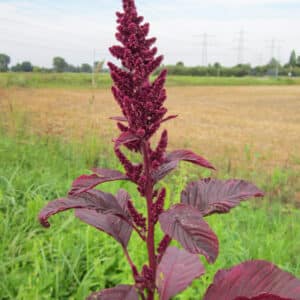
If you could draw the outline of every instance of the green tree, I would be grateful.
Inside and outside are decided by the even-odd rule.
[[[300,56],[298,56],[297,61],[297,66],[300,67]]]
[[[8,55],[4,54],[0,54],[0,72],[7,72],[8,70],[8,66],[10,63],[10,57]]]
[[[21,63],[21,71],[24,72],[32,72],[33,70],[33,66],[29,61],[25,61]]]
[[[180,61],[176,63],[176,66],[179,67],[184,67],[184,63],[181,61]]]
[[[92,66],[89,66],[91,65],[84,63],[86,64],[82,64],[80,68],[80,72],[87,73],[92,73]]]
[[[18,63],[16,65],[11,67],[11,71],[14,72],[21,72],[21,65],[22,64]]]
[[[278,66],[279,65],[280,65],[279,61],[274,58],[272,58],[269,63],[269,67],[273,67],[273,68]]]
[[[16,72],[32,72],[33,70],[33,66],[29,61],[25,61],[21,63],[17,63],[15,66],[11,67],[11,71]]]
[[[68,64],[67,68],[63,71],[73,73],[79,73],[80,71],[80,67],[75,66],[70,64]]]
[[[289,65],[293,67],[295,67],[297,64],[297,58],[295,50],[294,49],[291,53],[289,61]]]
[[[60,57],[54,57],[53,60],[53,66],[55,71],[61,73],[61,72],[65,72],[67,70],[68,66],[68,65],[64,58]]]

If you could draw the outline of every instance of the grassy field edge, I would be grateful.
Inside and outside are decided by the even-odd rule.
[[[93,88],[92,83],[92,75],[83,73],[0,73],[0,87],[3,88],[15,87],[26,88]],[[207,77],[185,76],[168,76],[167,81],[167,86],[253,86],[295,85],[300,85],[300,78],[295,78],[281,77],[277,78],[271,77]],[[95,78],[96,88],[109,88],[111,85],[111,80],[109,74],[96,74]]]
[[[22,133],[16,136],[8,136],[0,131],[0,233],[1,237],[0,254],[0,300],[16,299],[20,300],[31,299],[82,300],[91,292],[122,283],[131,283],[130,271],[123,257],[119,245],[112,239],[75,219],[71,211],[51,218],[52,227],[48,230],[41,228],[37,221],[37,213],[50,200],[64,196],[68,190],[73,179],[83,173],[88,173],[88,168],[97,165],[104,167],[116,168],[117,164],[104,144],[93,136],[84,141],[66,143],[62,139],[49,136],[29,136]],[[220,239],[220,255],[215,265],[206,265],[207,273],[176,299],[181,300],[188,299],[195,300],[199,298],[212,280],[214,273],[220,268],[227,268],[248,259],[263,259],[274,262],[282,268],[300,277],[300,260],[298,255],[300,228],[299,220],[300,212],[291,206],[282,203],[285,195],[277,192],[288,184],[286,177],[277,172],[272,186],[262,174],[249,174],[246,168],[233,175],[254,179],[259,186],[266,190],[266,199],[246,203],[226,215],[216,215],[207,220]],[[167,188],[167,201],[169,205],[177,201],[187,181],[191,179],[190,172],[196,176],[211,176],[207,172],[200,169],[190,169],[183,165],[178,172],[173,173],[163,183]],[[133,186],[122,181],[101,186],[105,191],[114,193],[121,188],[126,188],[136,201],[141,210],[145,209],[144,204]],[[130,250],[135,261],[141,267],[147,260],[143,245],[134,234],[130,246]],[[220,177],[227,178],[230,174],[222,173]]]

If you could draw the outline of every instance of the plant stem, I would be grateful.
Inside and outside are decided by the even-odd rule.
[[[127,247],[123,247],[123,250],[126,258],[132,270],[133,275],[134,279],[135,279],[138,274],[137,273],[137,269],[130,256],[127,249],[125,248]]]
[[[153,273],[153,277],[155,278],[156,268],[155,245],[154,240],[154,235],[155,231],[152,213],[153,197],[152,199],[153,193],[153,182],[151,176],[150,170],[151,166],[149,159],[149,146],[148,142],[144,142],[142,147],[144,160],[144,164],[146,180],[146,190],[145,195],[147,202],[148,220],[148,224],[147,245],[149,262],[149,266]],[[148,294],[148,300],[154,300],[154,291],[149,289]]]

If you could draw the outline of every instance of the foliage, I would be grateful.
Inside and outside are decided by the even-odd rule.
[[[14,116],[18,129],[16,135],[8,136],[6,128],[0,129],[0,233],[1,237],[0,250],[0,298],[4,300],[14,299],[21,300],[35,299],[48,300],[82,300],[92,291],[112,287],[120,283],[132,284],[128,274],[130,270],[122,256],[121,247],[109,236],[99,234],[97,230],[76,222],[71,212],[55,216],[51,231],[43,230],[35,220],[39,210],[47,201],[65,195],[73,178],[86,171],[89,166],[94,166],[94,161],[100,161],[103,168],[118,168],[116,163],[104,140],[100,139],[89,132],[82,141],[71,140],[67,143],[64,138],[59,138],[49,135],[34,136],[24,133],[24,116],[19,114]],[[196,280],[190,287],[173,299],[180,300],[200,300],[218,268],[229,268],[241,261],[255,257],[276,262],[281,268],[300,276],[300,258],[298,254],[300,240],[294,238],[300,235],[300,211],[282,202],[291,199],[292,195],[287,197],[284,188],[290,193],[297,185],[291,174],[287,174],[289,180],[276,179],[273,186],[268,182],[270,176],[260,165],[253,175],[247,161],[238,168],[234,167],[231,174],[236,177],[255,178],[256,182],[266,190],[266,197],[261,201],[246,202],[221,218],[213,214],[208,220],[210,225],[218,235],[221,249],[217,263],[207,268],[205,275]],[[194,167],[188,164],[182,164],[180,171],[167,176],[163,183],[167,188],[166,205],[180,197],[180,187],[185,186],[187,181],[196,179]],[[138,265],[144,263],[147,258],[144,249],[137,236],[133,233],[129,246],[129,250]],[[138,196],[133,185],[128,181],[115,181],[101,186],[105,192],[114,193],[121,188],[126,190],[138,200]],[[223,159],[213,154],[217,166],[223,165]],[[228,177],[227,171],[218,171],[221,179]],[[138,201],[139,208],[144,212],[143,201]],[[198,168],[198,176],[207,172]],[[277,194],[277,189],[283,192]]]
[[[168,134],[165,129],[161,134],[158,144],[154,148],[151,142],[163,123],[175,118],[175,114],[168,116],[164,103],[167,97],[164,86],[167,74],[166,70],[162,70],[154,81],[150,82],[150,76],[163,60],[163,56],[156,56],[157,50],[153,45],[156,39],[147,37],[149,30],[149,23],[142,24],[143,17],[138,16],[133,0],[123,0],[124,13],[117,13],[118,31],[116,38],[123,45],[110,47],[111,54],[122,61],[122,69],[111,63],[109,65],[114,83],[112,90],[114,96],[124,116],[111,117],[116,122],[121,134],[114,140],[114,152],[126,173],[115,170],[94,168],[91,175],[82,175],[74,181],[67,197],[50,202],[39,214],[40,223],[46,227],[50,226],[48,219],[53,215],[74,208],[76,217],[99,230],[107,233],[120,243],[133,275],[135,285],[121,285],[92,294],[88,299],[144,299],[153,300],[157,290],[161,300],[167,300],[183,290],[195,279],[204,274],[204,268],[197,255],[204,255],[208,263],[214,263],[219,253],[219,240],[204,218],[216,213],[226,213],[248,198],[255,197],[262,197],[263,193],[251,183],[237,179],[222,181],[208,178],[189,184],[181,194],[181,203],[166,208],[166,188],[159,185],[160,181],[178,166],[179,162],[184,161],[209,169],[215,169],[206,159],[188,150],[178,150],[167,153]],[[228,271],[218,272],[213,283],[205,293],[204,299],[227,299],[228,294],[232,300],[262,299],[276,299],[280,300],[300,299],[300,280],[265,261],[250,261],[237,266]],[[136,185],[140,196],[145,199],[147,210],[146,217],[138,208],[138,204],[126,190],[121,189],[114,195],[93,188],[108,181],[128,181]],[[139,268],[133,261],[128,250],[128,243],[133,232],[137,233],[141,240],[146,245],[148,254],[148,263]],[[157,248],[155,241],[155,229],[159,222],[164,235]],[[125,148],[140,158],[139,162],[134,162],[126,155]],[[184,249],[180,250],[169,245],[173,239],[178,241]]]
[[[11,71],[14,72],[32,72],[34,68],[32,65],[29,61],[25,61],[21,63],[19,63],[16,65],[12,67],[11,66]]]
[[[294,49],[291,53],[289,61],[289,65],[292,67],[295,67],[297,64],[297,58],[295,50]]]
[[[1,54],[0,52],[0,72],[7,72],[8,70],[8,66],[10,63],[10,57],[8,55],[4,54]]]
[[[82,64],[80,68],[80,72],[87,73],[92,73],[92,69],[91,65],[84,63],[86,64]]]
[[[67,70],[68,65],[64,58],[60,57],[54,57],[53,60],[53,67],[55,71],[59,73],[64,72]]]

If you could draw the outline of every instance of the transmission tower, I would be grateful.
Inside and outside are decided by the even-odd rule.
[[[244,62],[245,43],[245,31],[243,29],[237,34],[239,35],[238,39],[237,54],[237,64],[243,64]]]
[[[208,64],[208,50],[210,45],[209,40],[210,38],[214,37],[214,35],[210,35],[206,33],[204,33],[200,35],[195,35],[195,37],[199,37],[201,38],[201,42],[200,44],[202,47],[202,64],[203,66],[207,66]]]
[[[280,41],[274,38],[268,42],[270,43],[270,44],[268,48],[270,49],[270,54],[271,56],[270,63],[274,58],[276,62],[275,71],[275,77],[277,78],[279,74],[279,65],[281,53],[281,46]]]

